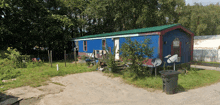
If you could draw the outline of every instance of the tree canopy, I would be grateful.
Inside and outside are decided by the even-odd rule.
[[[70,39],[73,38],[88,35],[119,31],[163,25],[177,23],[181,23],[185,27],[189,29],[195,33],[195,35],[211,35],[220,34],[220,4],[204,6],[200,4],[196,4],[192,6],[185,4],[184,0],[0,0],[0,47],[2,50],[11,47],[17,48],[23,54],[33,54],[33,47],[38,46],[48,48],[51,50],[61,52],[65,49],[71,49],[71,44]]]

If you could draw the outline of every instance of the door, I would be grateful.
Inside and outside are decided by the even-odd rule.
[[[172,43],[171,48],[171,55],[173,55],[178,54],[178,58],[176,62],[181,62],[181,40],[180,42],[179,38],[175,38]]]
[[[119,60],[119,39],[118,38],[114,40],[115,52],[115,60]]]

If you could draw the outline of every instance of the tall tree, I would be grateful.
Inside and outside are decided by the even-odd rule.
[[[212,4],[205,6],[204,6],[201,4],[196,3],[192,6],[188,5],[184,7],[182,12],[180,14],[180,18],[178,22],[182,24],[184,26],[188,28],[196,34],[194,35],[213,35],[220,34],[220,30],[219,32],[220,26],[220,19],[218,18],[220,15],[220,5],[217,3],[216,5]]]
[[[31,54],[34,46],[48,47],[51,49],[64,49],[64,47],[71,38],[70,33],[67,29],[73,25],[73,23],[66,15],[65,5],[61,2],[61,0],[52,1],[46,0],[21,0],[17,1],[5,0],[1,2],[1,8],[0,6],[2,16],[1,17],[1,29],[2,30],[0,37],[3,40],[0,40],[3,45],[1,45],[6,47],[8,46],[16,48],[22,52],[22,53]],[[59,47],[54,47],[54,46],[58,46]]]

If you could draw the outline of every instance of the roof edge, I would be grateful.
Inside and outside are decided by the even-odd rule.
[[[143,33],[159,32],[173,27],[181,25],[183,27],[180,23],[176,23],[178,24],[173,24],[158,26],[143,28],[129,30],[114,32],[100,34],[90,35],[79,37],[74,39],[85,39],[98,37],[102,37],[106,36],[108,37],[122,35],[134,34]],[[152,29],[154,28],[159,28],[157,29]],[[145,30],[147,31],[142,31]]]

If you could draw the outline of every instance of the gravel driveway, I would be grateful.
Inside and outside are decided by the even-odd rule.
[[[28,91],[29,97],[36,97],[43,96],[33,104],[38,105],[220,105],[220,83],[214,84],[210,86],[200,88],[187,91],[188,92],[183,92],[172,95],[167,95],[161,91],[157,91],[151,92],[145,89],[135,87],[131,85],[126,84],[121,81],[120,78],[112,78],[105,76],[100,72],[86,72],[88,73],[83,73],[68,75],[64,77],[55,77],[51,79],[53,82],[57,82],[62,84],[66,86],[53,85],[51,89],[51,86],[46,86],[37,88],[38,90],[35,90],[35,95],[34,94],[30,95],[32,91]],[[23,94],[16,94],[15,89],[6,91],[9,93],[19,97],[19,95],[23,97],[28,97]],[[39,91],[43,94],[40,94],[36,91]],[[61,89],[62,91],[57,92]],[[52,92],[58,90],[54,93]],[[32,89],[32,90],[36,89],[36,88]]]

